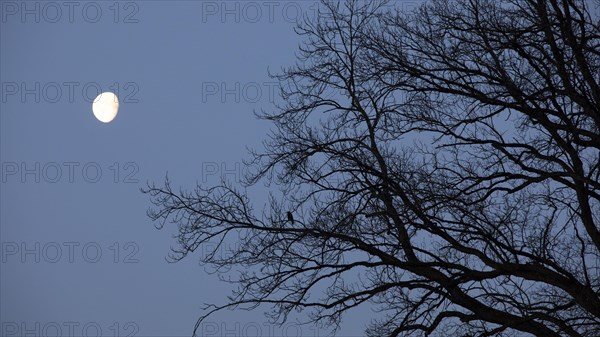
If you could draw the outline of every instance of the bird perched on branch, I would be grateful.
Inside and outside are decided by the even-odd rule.
[[[287,214],[288,222],[289,220],[291,224],[294,224],[294,219],[292,213],[288,211]]]

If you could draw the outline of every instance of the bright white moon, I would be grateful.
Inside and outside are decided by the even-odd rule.
[[[96,97],[92,105],[92,110],[95,117],[100,121],[104,123],[108,123],[112,121],[116,116],[118,112],[119,105],[118,98],[114,93],[110,92],[104,92]]]

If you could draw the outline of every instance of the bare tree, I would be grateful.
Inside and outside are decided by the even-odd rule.
[[[338,325],[345,311],[369,302],[377,306],[382,315],[365,330],[368,336],[600,336],[600,23],[587,3],[576,0],[450,0],[429,1],[413,13],[402,13],[393,5],[376,2],[323,3],[324,14],[299,26],[297,32],[306,39],[297,64],[278,75],[283,103],[274,113],[260,113],[259,117],[273,122],[274,128],[260,151],[251,151],[254,174],[247,176],[246,187],[266,180],[283,192],[283,202],[272,196],[266,211],[256,212],[247,194],[229,184],[174,193],[168,180],[163,187],[148,186],[155,207],[148,214],[162,226],[168,221],[179,225],[178,248],[172,258],[181,259],[207,241],[240,240],[231,256],[207,255],[203,261],[219,267],[248,266],[234,281],[240,286],[222,306],[207,306],[207,316],[224,308],[252,308],[262,304],[272,305],[272,319],[281,322],[295,309],[308,310],[310,321]]]

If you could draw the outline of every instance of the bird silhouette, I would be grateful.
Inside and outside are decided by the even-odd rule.
[[[288,211],[287,214],[288,222],[289,220],[291,224],[294,224],[294,219],[292,213]]]

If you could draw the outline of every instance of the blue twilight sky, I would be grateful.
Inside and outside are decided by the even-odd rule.
[[[0,275],[0,335],[105,336],[189,336],[205,302],[223,303],[230,289],[198,264],[198,253],[175,265],[165,262],[176,228],[155,229],[145,214],[149,198],[138,191],[147,181],[161,183],[167,171],[175,186],[193,187],[195,183],[216,184],[222,174],[235,181],[244,172],[240,162],[246,155],[245,146],[259,146],[270,125],[255,119],[253,109],[272,109],[273,80],[267,76],[267,69],[274,71],[294,63],[299,39],[293,31],[296,16],[315,14],[315,2],[111,1],[80,2],[0,1],[0,77],[2,85],[0,112],[0,152],[1,156],[0,213],[1,270]],[[306,326],[270,326],[262,313],[266,310],[230,311],[214,316],[203,329],[206,336],[311,336],[327,334]],[[107,125],[95,120],[90,105],[98,90],[117,92],[121,101],[118,117]],[[373,314],[367,309],[348,314],[338,336],[362,336],[364,325]],[[267,193],[259,188],[252,192],[260,203]]]

